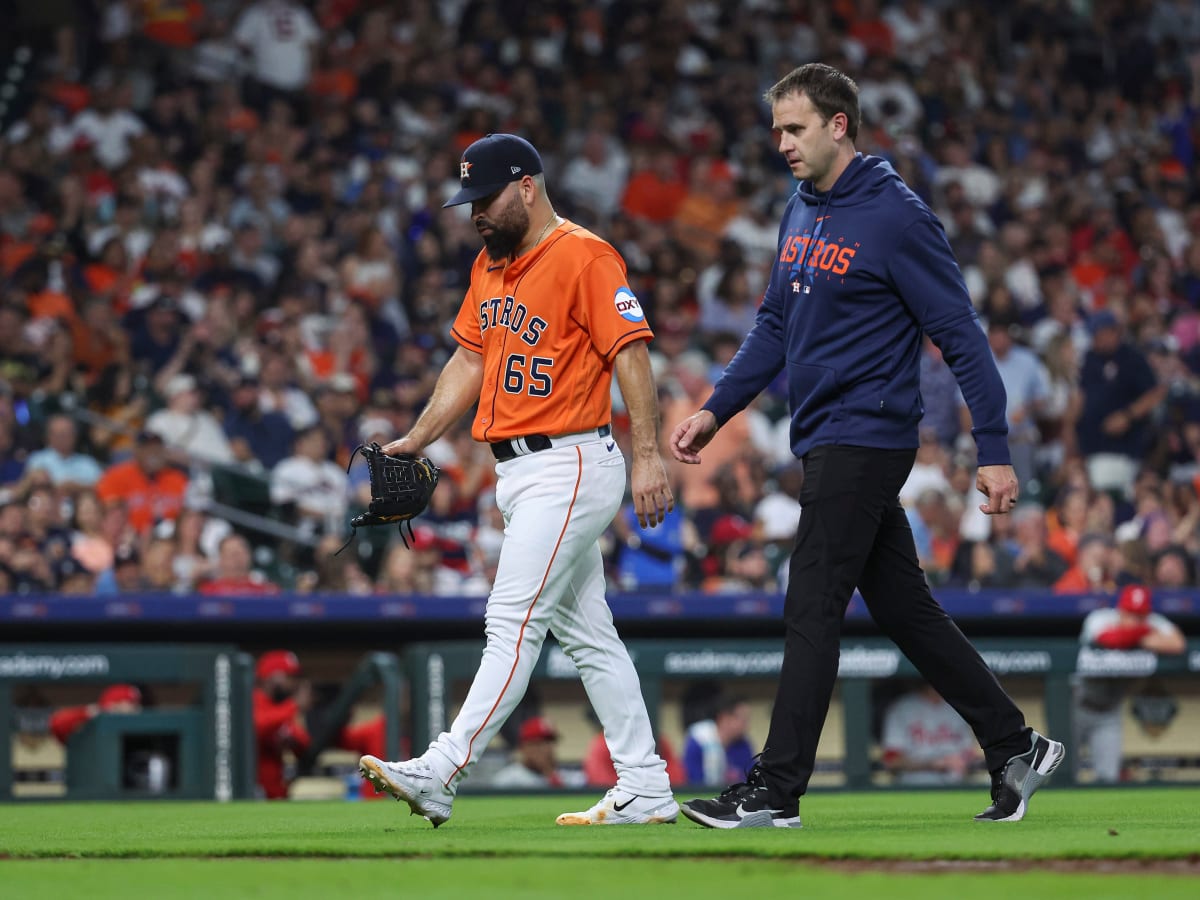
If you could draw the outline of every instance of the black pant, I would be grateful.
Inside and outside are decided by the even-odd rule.
[[[841,623],[856,585],[876,623],[973,729],[983,748],[989,770],[999,768],[1010,758],[1029,749],[1029,733],[1021,713],[967,639],[932,596],[917,557],[913,534],[897,496],[915,460],[915,451],[825,445],[804,456],[805,474],[799,498],[802,508],[785,601],[786,644],[777,695],[761,763],[768,787],[781,798],[803,795],[812,774],[819,737],[826,717],[838,669]]]

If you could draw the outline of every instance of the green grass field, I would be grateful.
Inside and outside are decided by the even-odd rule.
[[[1200,896],[1200,789],[1043,790],[1025,822],[998,826],[971,821],[983,799],[978,792],[815,794],[802,800],[803,831],[709,831],[682,820],[676,826],[565,828],[553,824],[557,812],[587,807],[595,797],[459,797],[452,820],[437,830],[396,802],[21,804],[0,807],[0,897],[258,897],[587,898],[869,897],[873,898],[1002,897],[1153,897],[1157,900]]]

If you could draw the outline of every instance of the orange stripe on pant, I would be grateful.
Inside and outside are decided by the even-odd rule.
[[[578,470],[571,501],[561,530],[539,586],[530,604],[518,633],[515,650],[515,657],[506,680],[490,711],[468,742],[468,750],[466,758],[443,783],[448,789],[455,778],[465,767],[472,756],[474,741],[487,726],[508,689],[519,664],[524,634],[535,607],[542,594],[570,521],[578,494],[583,469],[581,449],[575,448]]]

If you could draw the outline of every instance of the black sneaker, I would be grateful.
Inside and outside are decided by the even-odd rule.
[[[769,792],[757,762],[747,774],[747,781],[730,786],[713,800],[694,799],[681,804],[681,810],[686,817],[705,827],[725,829],[755,827],[801,828],[802,824],[798,812],[798,802],[794,797],[782,805],[770,803]]]
[[[992,804],[985,810],[974,817],[978,821],[1011,822],[1019,821],[1024,817],[1029,800],[1043,782],[1059,765],[1065,757],[1065,748],[1063,744],[1049,739],[1033,730],[1031,750],[1013,757],[999,770],[992,773]]]

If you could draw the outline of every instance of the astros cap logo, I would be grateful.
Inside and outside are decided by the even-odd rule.
[[[474,164],[465,160],[460,163],[460,179],[465,181],[470,178],[469,171]]]

